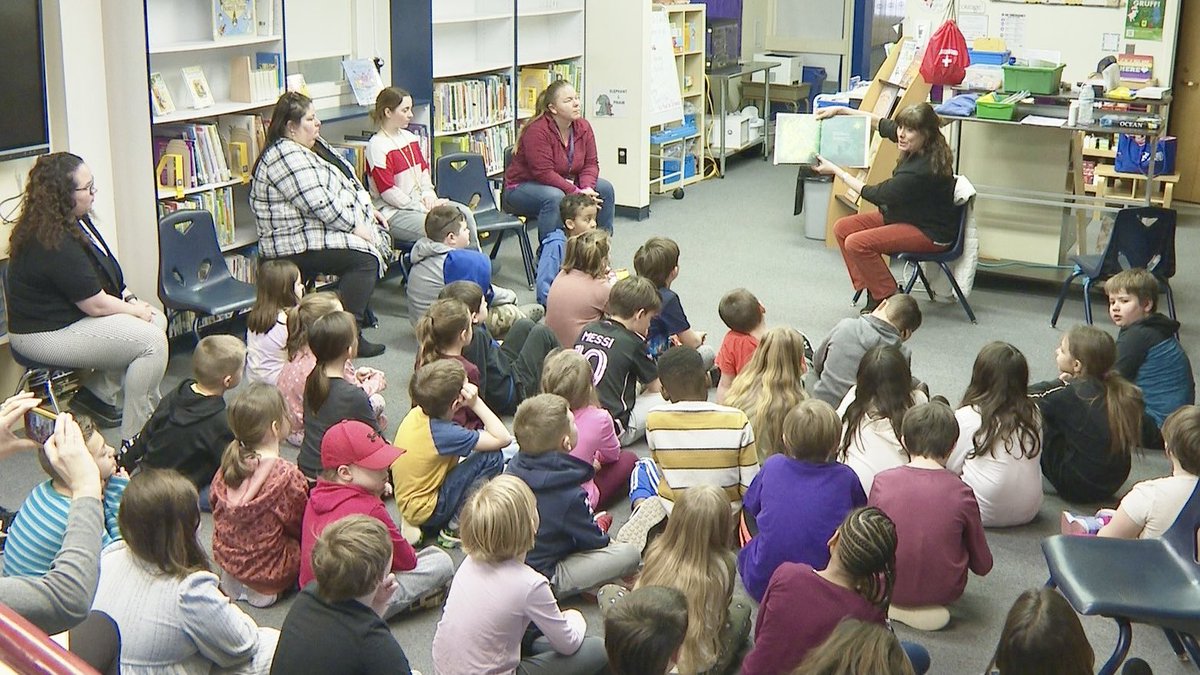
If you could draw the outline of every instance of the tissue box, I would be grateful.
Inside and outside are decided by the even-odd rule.
[[[771,84],[795,84],[801,80],[804,63],[802,55],[785,54],[769,52],[765,53],[754,53],[752,61],[757,62],[775,62],[781,65],[765,72],[756,72],[751,75],[751,82],[765,82],[765,75],[769,74]]]
[[[711,127],[710,140],[710,145],[731,149],[740,148],[751,141],[750,130],[751,117],[740,112],[727,114],[725,120],[725,139],[720,138],[721,128],[719,119],[713,120]]]

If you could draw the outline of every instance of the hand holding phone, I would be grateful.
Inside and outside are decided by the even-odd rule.
[[[44,444],[54,433],[57,414],[42,407],[36,407],[26,412],[24,423],[27,437],[38,444]]]

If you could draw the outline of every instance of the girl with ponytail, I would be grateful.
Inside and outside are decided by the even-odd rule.
[[[480,387],[481,378],[479,368],[464,355],[464,350],[471,344],[473,331],[470,308],[458,298],[443,298],[434,302],[419,320],[416,326],[416,334],[418,342],[417,368],[441,359],[453,359],[459,362],[466,371],[468,381],[476,387]],[[461,406],[454,413],[453,421],[461,426],[474,430],[483,429],[483,423],[468,406]]]
[[[1068,330],[1056,351],[1056,364],[1060,372],[1058,379],[1031,386],[1031,391],[1043,415],[1041,470],[1062,498],[1071,502],[1099,502],[1111,498],[1129,476],[1133,448],[1145,446],[1142,435],[1144,407],[1141,391],[1115,370],[1116,346],[1110,335],[1092,326],[1080,325]]]
[[[830,561],[824,569],[818,571],[803,563],[783,563],[773,575],[759,608],[754,647],[742,663],[743,674],[792,672],[810,652],[826,640],[843,619],[852,618],[885,626],[895,579],[896,529],[890,518],[880,509],[868,506],[854,510],[846,518],[829,541]],[[927,661],[927,651],[923,659],[914,658],[925,650],[917,645],[903,644],[913,661]]]
[[[307,331],[308,346],[317,362],[305,381],[304,394],[304,433],[297,463],[306,477],[313,482],[321,471],[321,442],[327,429],[337,422],[349,419],[360,421],[370,426],[378,433],[383,433],[367,393],[347,380],[345,376],[348,362],[356,355],[358,340],[354,316],[344,311],[334,311],[316,320]]]
[[[212,482],[210,496],[214,521],[213,554],[222,571],[220,588],[232,600],[245,600],[255,607],[268,607],[278,599],[279,594],[295,586],[300,566],[300,527],[307,500],[307,483],[297,467],[279,456],[279,444],[289,431],[284,400],[275,387],[262,383],[253,383],[241,392],[227,410],[228,423],[235,439],[224,451],[220,467]]]

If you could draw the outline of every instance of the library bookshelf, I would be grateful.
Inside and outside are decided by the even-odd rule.
[[[654,193],[672,192],[682,197],[681,189],[704,179],[703,171],[705,120],[705,59],[706,5],[696,4],[663,5],[670,27],[674,57],[684,111],[684,124],[674,123],[656,126],[651,129],[650,176]],[[692,130],[685,133],[671,130],[676,128]],[[655,138],[670,138],[661,142],[655,142]]]

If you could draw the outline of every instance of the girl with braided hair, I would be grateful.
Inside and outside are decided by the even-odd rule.
[[[758,611],[754,647],[742,664],[742,674],[791,672],[814,649],[827,639],[841,621],[847,617],[885,626],[895,575],[896,530],[892,520],[882,511],[873,507],[863,507],[850,512],[829,542],[830,562],[823,570],[815,570],[805,563],[782,563],[772,576]],[[928,669],[928,653],[918,645],[904,643],[904,648],[918,674]]]

